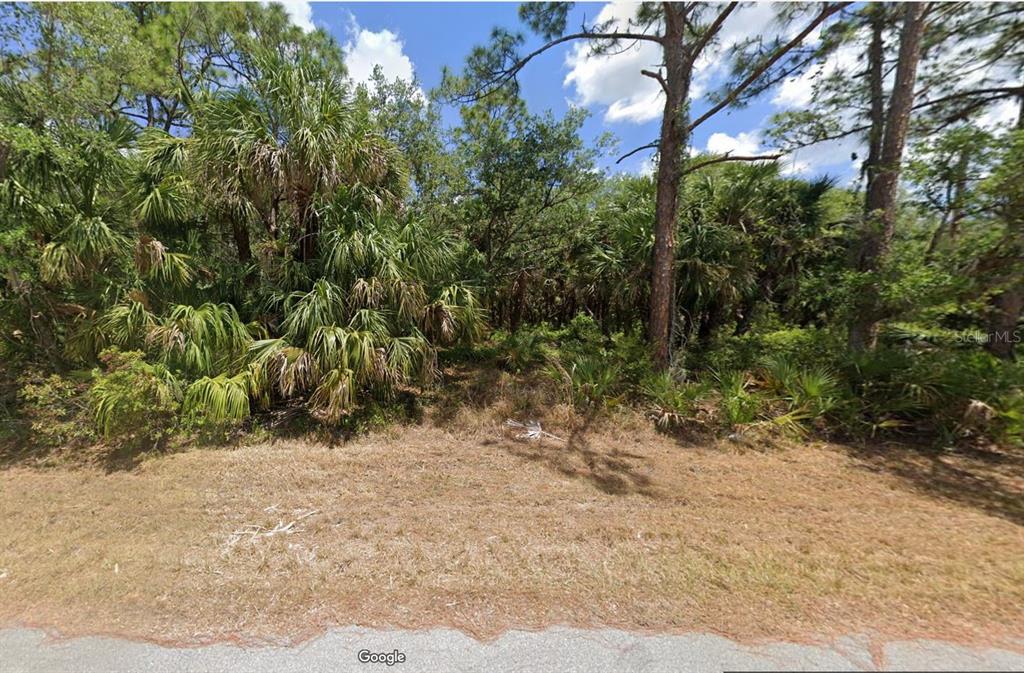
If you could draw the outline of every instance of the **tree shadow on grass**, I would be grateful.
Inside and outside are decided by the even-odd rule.
[[[501,441],[502,447],[513,455],[530,461],[539,462],[549,469],[570,477],[589,481],[602,492],[613,495],[639,494],[649,497],[657,497],[658,493],[642,461],[644,457],[615,448],[608,450],[593,445],[587,436],[596,415],[590,414],[584,419],[582,424],[571,432],[564,442],[547,437],[539,439],[506,438]],[[495,443],[492,439],[485,443]]]
[[[37,444],[22,439],[18,442],[0,442],[0,470],[16,468],[47,469],[87,466],[100,469],[107,473],[132,471],[149,455],[157,453],[153,451],[131,446],[111,446],[102,444],[74,445],[55,447]]]
[[[480,409],[484,408],[493,403],[500,393],[499,383],[503,371],[495,367],[459,367],[447,370],[444,375],[443,385],[439,385],[432,390],[428,400],[435,424],[443,426],[454,422],[460,410],[467,405]]]
[[[847,446],[846,450],[861,461],[865,469],[894,475],[915,490],[935,498],[972,507],[1007,520],[1015,524],[1024,526],[1024,451],[1009,449],[982,450],[970,449],[951,451],[901,445]]]

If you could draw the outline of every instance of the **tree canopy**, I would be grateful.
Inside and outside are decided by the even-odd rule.
[[[119,377],[132,377],[171,418],[224,424],[292,408],[329,427],[442,383],[445,364],[496,347],[501,365],[517,371],[543,366],[577,405],[627,396],[655,401],[661,419],[683,417],[700,390],[715,389],[730,423],[770,416],[808,427],[807,415],[875,433],[928,422],[957,437],[981,433],[966,414],[979,413],[1005,436],[1020,431],[1021,377],[1014,360],[1024,302],[1024,43],[1019,5],[803,3],[778,7],[779,31],[742,40],[722,55],[729,74],[705,99],[705,113],[691,114],[695,71],[740,3],[641,3],[629,20],[570,27],[568,3],[527,3],[519,10],[524,29],[497,28],[430,92],[377,71],[362,84],[348,77],[343,49],[323,30],[304,32],[275,4],[97,3],[4,5],[0,10],[0,341],[6,384],[19,389],[27,376],[93,371],[91,404],[102,432],[115,432],[131,391]],[[623,174],[601,166],[615,139],[582,137],[587,111],[576,107],[561,116],[528,107],[518,77],[540,53],[575,42],[611,59],[631,40],[656,44],[663,59],[635,74],[657,81],[663,104],[659,138],[627,153],[652,152],[652,175]],[[693,152],[692,132],[799,74],[813,82],[812,103],[772,119],[773,150],[753,156]],[[855,181],[793,175],[775,160],[796,149],[847,136],[865,146]],[[1009,101],[1020,109],[1013,123],[992,125],[985,114]],[[757,389],[773,402],[750,414]],[[855,56],[829,66],[839,51]],[[954,398],[957,419],[943,416]]]

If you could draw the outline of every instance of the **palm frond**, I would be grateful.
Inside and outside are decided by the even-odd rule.
[[[183,406],[185,412],[198,414],[212,421],[238,420],[246,417],[250,414],[249,393],[250,385],[248,372],[243,372],[231,377],[222,374],[215,377],[204,377],[191,384],[186,391]]]
[[[315,417],[331,425],[337,424],[354,403],[354,392],[353,388],[354,378],[353,372],[349,369],[343,368],[330,369],[322,379],[310,398],[309,405]]]

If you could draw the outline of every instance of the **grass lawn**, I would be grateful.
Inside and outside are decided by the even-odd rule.
[[[522,442],[501,429],[500,413],[404,427],[332,447],[297,440],[227,449],[197,449],[149,458],[130,469],[73,466],[41,468],[10,462],[0,473],[0,623],[53,626],[66,633],[101,632],[187,643],[219,639],[297,639],[333,624],[409,627],[452,626],[485,638],[510,627],[536,628],[555,623],[662,631],[707,630],[744,638],[808,638],[864,630],[884,636],[932,636],[974,641],[1003,641],[1024,636],[1024,476],[1020,456],[933,454],[892,446],[859,448],[812,443],[770,448],[738,443],[687,444],[652,431],[650,424],[622,412],[560,441]]]

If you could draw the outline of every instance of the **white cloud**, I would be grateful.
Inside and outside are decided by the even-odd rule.
[[[774,2],[756,2],[741,5],[728,16],[715,39],[714,43],[704,50],[695,64],[693,81],[691,85],[691,98],[696,100],[709,90],[722,83],[727,75],[727,57],[729,50],[751,37],[761,36],[765,41],[769,41],[779,34],[779,25],[775,18],[777,8]],[[722,8],[719,4],[707,4],[708,13],[701,21],[710,22]]]
[[[851,172],[855,175],[859,174],[862,162],[866,155],[866,148],[861,138],[854,136],[850,136],[842,139],[827,141],[798,149],[780,159],[780,165],[784,174],[795,175],[812,175],[830,172],[844,174]],[[853,159],[854,153],[859,158]]]
[[[853,137],[830,141],[803,148],[784,155],[777,160],[782,174],[787,175],[812,175],[831,171],[837,173],[858,172],[864,153],[860,139]],[[772,154],[775,150],[762,146],[761,131],[756,129],[751,131],[741,132],[733,136],[726,133],[716,132],[709,137],[704,150],[710,154],[731,154],[737,156],[756,156],[762,154]],[[851,158],[855,152],[861,159],[855,160]]]
[[[316,28],[312,19],[312,8],[310,3],[306,0],[275,0],[277,3],[282,5],[289,17],[292,23],[299,27],[306,32],[312,32]]]
[[[642,123],[660,118],[663,112],[664,100],[660,85],[654,79],[641,75],[641,70],[657,70],[663,59],[661,47],[653,42],[639,41],[633,44],[624,44],[625,49],[609,54],[595,54],[587,42],[577,42],[565,58],[569,70],[563,85],[575,87],[578,105],[605,107],[604,121]],[[696,63],[690,91],[691,100],[697,100],[727,75],[725,67],[727,50],[758,33],[769,39],[780,31],[774,19],[777,8],[771,3],[752,3],[735,10],[724,23],[714,45],[705,50]],[[614,0],[603,6],[594,23],[610,22],[619,29],[627,29],[629,20],[636,15],[637,3],[620,0]],[[723,8],[719,5],[708,4],[705,19],[709,21]]]
[[[565,86],[574,85],[577,96],[577,104],[584,106],[599,105],[607,108],[605,120],[610,122],[621,121],[643,123],[660,117],[664,106],[660,86],[656,81],[640,74],[643,69],[655,70],[662,61],[661,48],[655,43],[643,41],[630,46],[621,53],[602,55],[594,54],[587,42],[577,42],[565,59],[570,71],[563,82]],[[612,2],[605,5],[594,22],[614,21],[623,28],[638,6],[630,2]]]
[[[760,137],[757,131],[741,132],[734,137],[722,132],[716,132],[709,137],[706,147],[707,152],[714,154],[725,154],[729,153],[742,156],[756,155],[760,153]]]
[[[925,79],[945,79],[956,86],[952,89],[933,91],[929,98],[939,98],[956,92],[990,87],[1011,86],[1019,82],[1019,70],[1010,59],[997,60],[980,68],[975,65],[957,68],[956,77],[951,79],[946,74],[951,65],[964,64],[973,64],[975,54],[992,48],[998,36],[994,31],[977,37],[964,40],[956,45],[940,60],[925,60],[918,78]],[[1019,108],[1017,99],[1004,99],[981,108],[981,113],[976,120],[979,126],[993,131],[1004,130],[1007,125],[1016,121]]]
[[[374,69],[379,64],[386,80],[391,81],[398,79],[411,82],[415,79],[413,63],[404,52],[404,46],[398,35],[386,29],[376,32],[361,28],[352,16],[349,23],[349,40],[344,47],[345,63],[350,77],[357,83],[369,82]]]
[[[1014,99],[1004,99],[988,109],[979,119],[978,122],[983,128],[992,129],[1012,123],[1016,121],[1019,114],[1020,104],[1018,100]]]
[[[856,72],[860,56],[864,48],[860,40],[839,47],[820,65],[806,70],[798,75],[784,79],[777,88],[771,103],[777,106],[788,108],[798,108],[807,106],[813,100],[813,83],[820,76],[829,76],[838,73],[848,73],[852,75]]]
[[[860,60],[869,37],[865,31],[859,38],[837,48],[824,62],[797,75],[785,79],[777,87],[770,103],[781,109],[801,109],[810,105],[814,98],[814,83],[818,78],[846,74],[852,76],[864,67]],[[843,174],[852,173],[857,175],[866,152],[862,138],[856,134],[841,139],[825,141],[797,149],[780,159],[781,173],[788,175],[815,175],[829,172]],[[853,124],[852,112],[843,115],[843,125]],[[855,153],[859,159],[852,158]]]

